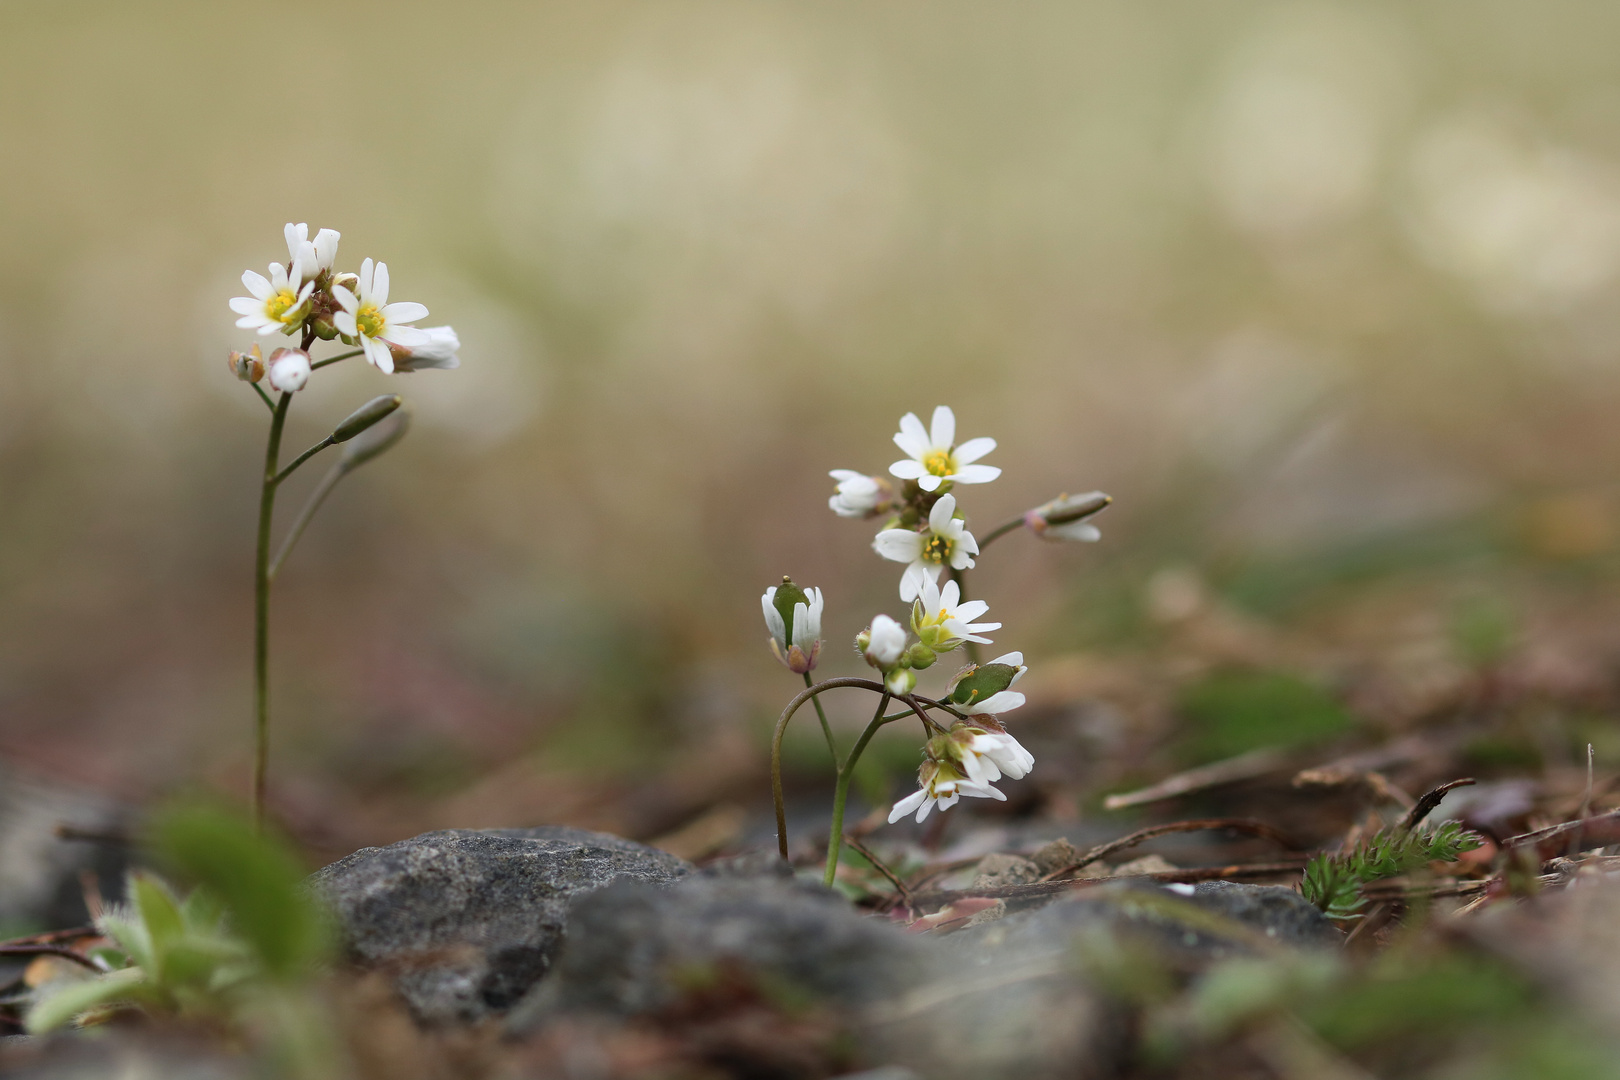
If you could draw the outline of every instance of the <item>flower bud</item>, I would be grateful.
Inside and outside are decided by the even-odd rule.
[[[310,326],[320,340],[330,341],[335,339],[339,336],[339,332],[335,325],[328,319],[324,317],[317,317],[311,321]]]
[[[897,667],[885,675],[884,684],[889,693],[896,696],[904,696],[909,694],[914,690],[916,683],[916,674],[908,668],[902,667]]]
[[[381,395],[364,404],[337,425],[331,436],[333,442],[346,442],[377,423],[400,407],[403,399],[398,395]]]
[[[230,351],[228,359],[228,367],[235,376],[244,382],[257,383],[264,377],[266,370],[259,346],[256,342],[247,352]]]
[[[409,427],[410,414],[408,409],[400,408],[381,422],[367,429],[343,445],[341,463],[345,469],[355,468],[387,451],[404,437]]]
[[[1084,520],[1106,508],[1112,501],[1112,497],[1098,491],[1077,496],[1063,495],[1026,513],[1024,519],[1025,526],[1036,535],[1055,540],[1095,541],[1100,539],[1100,530]]]
[[[307,382],[311,372],[310,356],[302,350],[281,348],[272,353],[268,363],[268,381],[271,387],[280,392],[294,392],[300,390]]]
[[[822,643],[820,635],[823,598],[819,589],[802,590],[785,575],[781,585],[768,588],[762,597],[762,607],[767,627],[771,634],[770,644],[773,652],[782,663],[796,673],[803,674],[815,669]]]
[[[937,653],[925,644],[919,642],[912,645],[907,654],[907,660],[911,669],[922,670],[928,668],[937,660]]]
[[[871,666],[887,671],[895,667],[900,661],[906,649],[907,632],[899,623],[886,615],[879,615],[874,618],[870,627],[857,638],[857,646]]]

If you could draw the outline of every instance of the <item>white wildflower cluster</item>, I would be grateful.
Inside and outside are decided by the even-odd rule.
[[[362,351],[369,363],[386,373],[404,373],[430,368],[458,368],[459,340],[451,326],[419,327],[414,324],[427,317],[429,309],[415,302],[391,302],[388,264],[365,258],[357,273],[336,270],[340,233],[321,228],[311,240],[307,224],[288,223],[284,229],[289,261],[270,263],[268,277],[248,269],[241,277],[249,295],[232,299],[229,307],[239,316],[236,326],[267,336],[276,333],[300,338],[298,347],[276,349],[266,361],[256,345],[247,353],[233,352],[228,361],[232,373],[253,384],[263,380],[280,393],[302,390],[312,371],[309,349],[316,340],[339,340]]]
[[[911,605],[908,623],[880,614],[856,638],[857,652],[881,674],[883,692],[911,707],[896,716],[918,715],[926,732],[919,789],[896,803],[888,817],[891,823],[914,813],[920,823],[936,805],[944,811],[964,796],[1005,800],[997,781],[1022,778],[1033,769],[1034,757],[1005,729],[1002,716],[1026,703],[1024,695],[1012,689],[1026,670],[1021,652],[1010,652],[984,664],[969,663],[953,676],[941,696],[933,700],[917,695],[918,673],[932,667],[942,654],[987,643],[1002,624],[983,621],[988,603],[964,599],[962,581],[982,548],[958,502],[956,487],[994,482],[1002,470],[980,462],[997,448],[988,436],[956,442],[956,418],[950,407],[938,406],[927,428],[914,412],[905,414],[893,439],[906,456],[889,467],[889,479],[852,470],[832,470],[836,488],[828,507],[841,517],[883,520],[871,546],[883,558],[905,565],[898,585],[901,600]],[[786,579],[761,599],[777,657],[795,672],[808,673],[819,659],[823,599],[819,590],[802,591]],[[1081,496],[1062,496],[987,534],[985,544],[1021,526],[1043,539],[1093,541],[1100,536],[1088,519],[1110,503],[1108,496],[1096,492]]]

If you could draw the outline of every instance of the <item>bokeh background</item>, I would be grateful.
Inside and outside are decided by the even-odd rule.
[[[134,800],[189,786],[246,791],[252,534],[266,416],[223,359],[249,342],[226,308],[242,270],[283,257],[282,223],[340,228],[345,267],[370,254],[391,264],[395,299],[419,300],[461,332],[463,368],[390,379],[353,361],[318,375],[296,401],[288,445],[312,443],[361,399],[397,388],[416,410],[407,442],[343,484],[287,567],[274,608],[275,803],[294,833],[337,851],[437,826],[581,822],[657,837],[729,805],[757,808],[768,724],[796,683],[765,651],[758,594],[785,572],[827,591],[827,673],[854,670],[844,643],[879,610],[898,615],[897,569],[869,552],[870,527],[828,513],[828,468],[886,469],[898,416],[953,404],[964,436],[994,435],[1002,480],[961,494],[979,531],[1063,491],[1111,491],[1102,544],[1061,546],[1012,535],[975,572],[974,588],[1032,663],[1031,705],[1064,709],[1102,762],[1116,739],[1176,714],[1174,687],[1231,663],[1331,691],[1361,725],[1415,713],[1483,656],[1570,686],[1614,671],[1620,439],[1620,10],[1602,0],[1090,3],[393,3],[3,5],[0,87],[0,753],[31,770]],[[900,793],[915,742],[887,750],[866,794]],[[1054,814],[1090,812],[1060,771],[1040,790]],[[315,466],[283,497],[282,525],[321,470]]]

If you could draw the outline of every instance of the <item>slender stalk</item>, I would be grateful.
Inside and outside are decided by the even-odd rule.
[[[364,349],[356,349],[351,351],[343,353],[311,363],[311,371],[363,354]]]
[[[278,484],[284,480],[294,471],[316,454],[328,447],[335,445],[335,439],[330,436],[320,442],[309,447],[288,465],[274,476],[273,483]]]
[[[276,407],[274,403],[264,389],[256,383],[252,383],[251,385],[259,397],[273,414]]]
[[[255,640],[254,663],[255,745],[252,797],[254,822],[257,829],[263,830],[268,749],[268,614],[270,587],[269,564],[270,535],[277,484],[276,480],[281,439],[292,395],[282,391],[273,414],[267,442],[264,471],[262,479],[255,565]]]
[[[842,770],[843,767],[830,726],[818,696],[812,699],[836,770]],[[803,674],[804,681],[807,688],[814,684],[808,671]]]
[[[999,526],[981,538],[976,537],[980,551],[999,538],[1025,525],[1025,520],[1022,515]]]
[[[886,690],[880,682],[866,679],[846,677],[828,680],[813,685],[802,691],[790,701],[777,722],[773,736],[771,752],[771,768],[772,790],[776,816],[779,842],[779,852],[784,861],[788,859],[788,852],[784,802],[781,775],[781,746],[787,725],[794,714],[804,702],[811,700],[827,690],[843,687],[852,687],[866,689],[886,695]]]
[[[839,770],[835,791],[832,820],[830,830],[824,884],[830,887],[834,883],[837,865],[843,843],[843,824],[848,788],[858,759],[878,729],[885,723],[884,712],[890,700],[890,695],[885,689],[872,719],[853,748],[846,763]]]
[[[268,577],[273,582],[287,557],[326,498],[337,484],[350,470],[347,462],[340,462],[331,469],[316,487],[290,528],[268,569]]]

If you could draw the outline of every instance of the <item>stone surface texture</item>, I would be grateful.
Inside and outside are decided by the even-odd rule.
[[[438,831],[380,848],[364,848],[312,874],[310,885],[333,909],[345,947],[354,960],[391,971],[397,988],[420,1020],[431,1023],[475,1021],[502,1012],[518,1001],[548,970],[564,934],[570,901],[614,883],[628,881],[653,886],[672,883],[690,871],[688,864],[673,855],[613,836],[561,827],[527,829]]]

